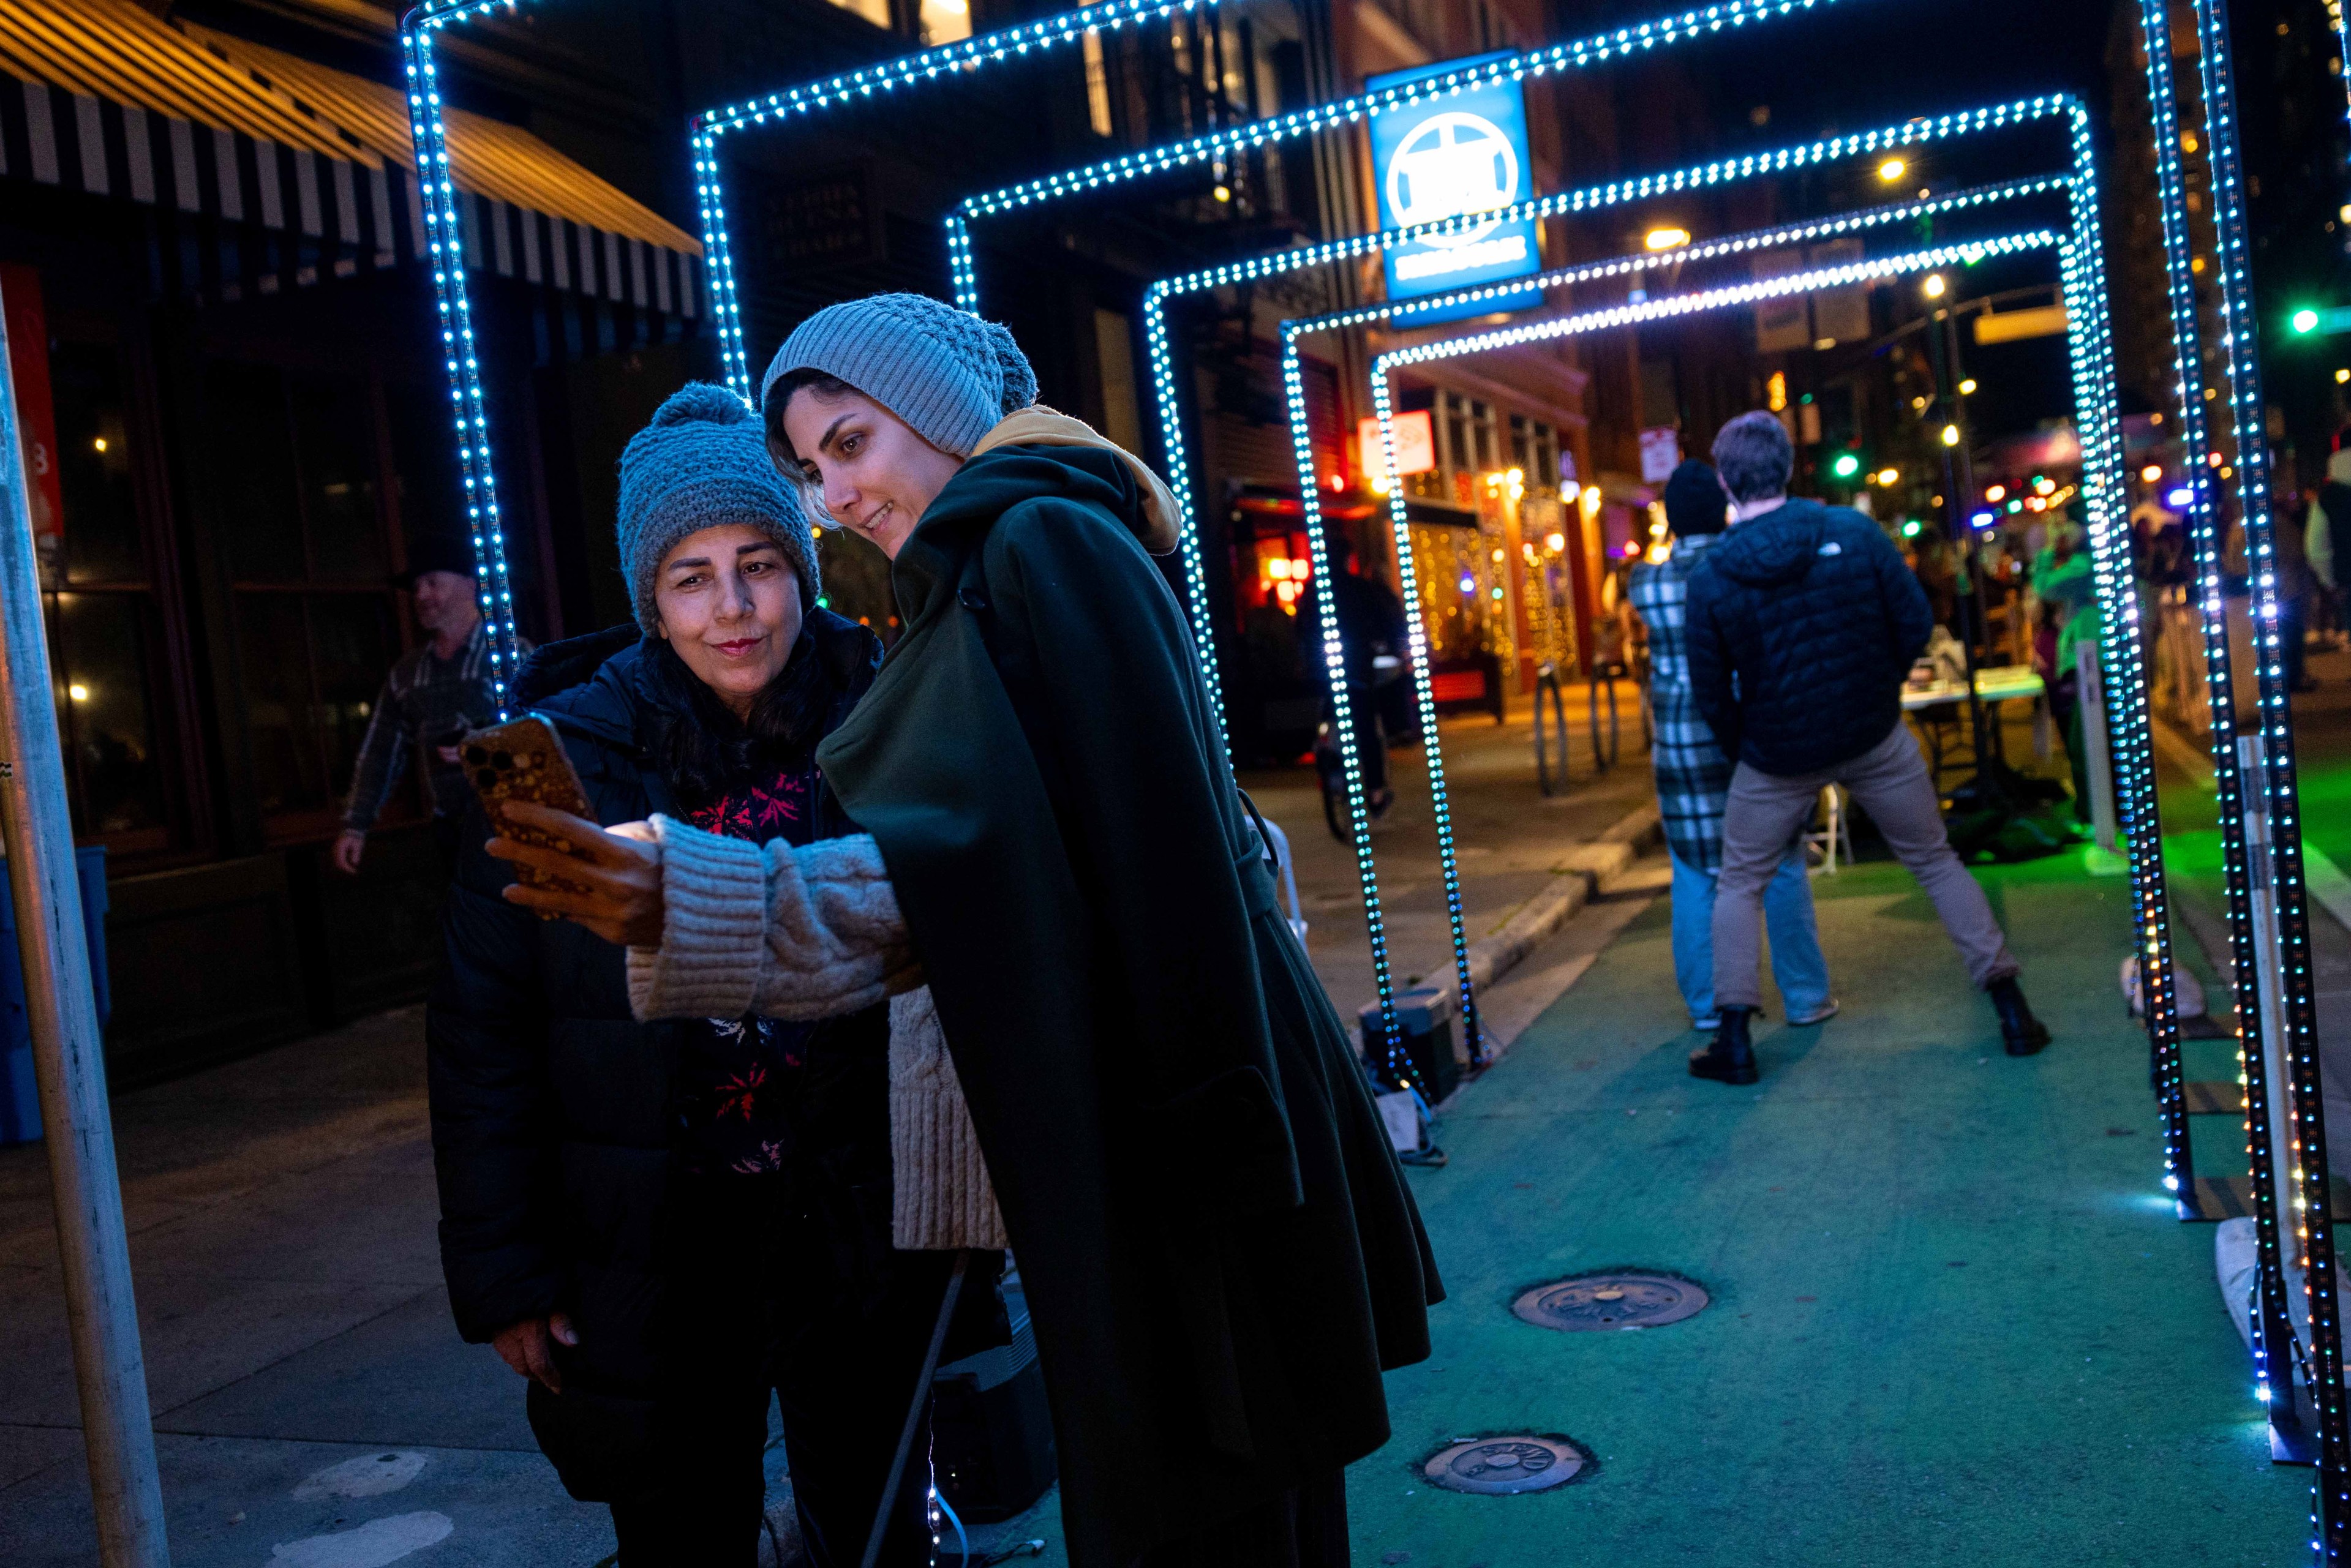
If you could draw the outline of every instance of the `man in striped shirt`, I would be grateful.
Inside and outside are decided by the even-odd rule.
[[[334,865],[348,875],[357,873],[368,832],[405,773],[412,751],[419,754],[432,794],[435,841],[446,862],[454,863],[458,829],[470,794],[456,747],[464,733],[490,722],[496,712],[489,687],[488,631],[480,612],[475,565],[466,541],[428,538],[415,544],[401,584],[413,591],[417,625],[429,639],[397,660],[380,692],[358,755],[343,829],[331,852]]]
[[[1690,573],[1725,530],[1729,505],[1712,467],[1694,460],[1681,463],[1667,484],[1664,503],[1674,542],[1668,559],[1635,567],[1627,598],[1647,629],[1656,785],[1671,866],[1671,936],[1677,980],[1697,1030],[1719,1027],[1714,998],[1711,924],[1727,794],[1733,768],[1693,699],[1686,647],[1687,584]],[[1802,847],[1798,841],[1764,890],[1763,910],[1773,974],[1792,1026],[1822,1023],[1838,1011],[1822,952]]]

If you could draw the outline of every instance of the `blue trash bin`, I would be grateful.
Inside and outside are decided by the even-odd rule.
[[[33,1061],[26,992],[17,944],[13,898],[0,886],[0,1146],[38,1140],[42,1130]],[[108,907],[105,847],[83,846],[76,851],[77,868],[99,1024],[103,1030],[111,1012],[104,919]]]

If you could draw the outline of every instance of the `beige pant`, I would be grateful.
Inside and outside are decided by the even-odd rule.
[[[1790,778],[1766,774],[1741,761],[1730,783],[1723,828],[1723,858],[1712,922],[1716,1007],[1760,1007],[1761,896],[1823,786],[1841,783],[1880,831],[1897,858],[1922,886],[1980,989],[2020,971],[1981,888],[1949,845],[1935,789],[1917,744],[1899,719],[1885,739],[1868,752],[1830,768]]]

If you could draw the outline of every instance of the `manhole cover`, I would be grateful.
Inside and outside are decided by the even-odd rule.
[[[1525,1291],[1512,1304],[1513,1314],[1531,1324],[1558,1331],[1577,1332],[1659,1326],[1689,1318],[1709,1304],[1708,1293],[1694,1281],[1673,1275],[1647,1271],[1613,1270],[1580,1276]]]
[[[1573,1480],[1589,1463],[1587,1455],[1571,1440],[1552,1436],[1510,1435],[1458,1440],[1440,1449],[1420,1467],[1424,1479],[1439,1488],[1474,1494],[1506,1495],[1548,1490]]]

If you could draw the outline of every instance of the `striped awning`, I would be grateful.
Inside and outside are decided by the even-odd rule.
[[[304,240],[293,281],[423,256],[427,249],[404,96],[396,89],[191,24],[168,25],[130,0],[0,0],[0,174],[260,226]],[[469,266],[598,298],[690,317],[696,315],[701,246],[688,235],[521,128],[457,110],[448,117],[453,172],[461,194]]]

